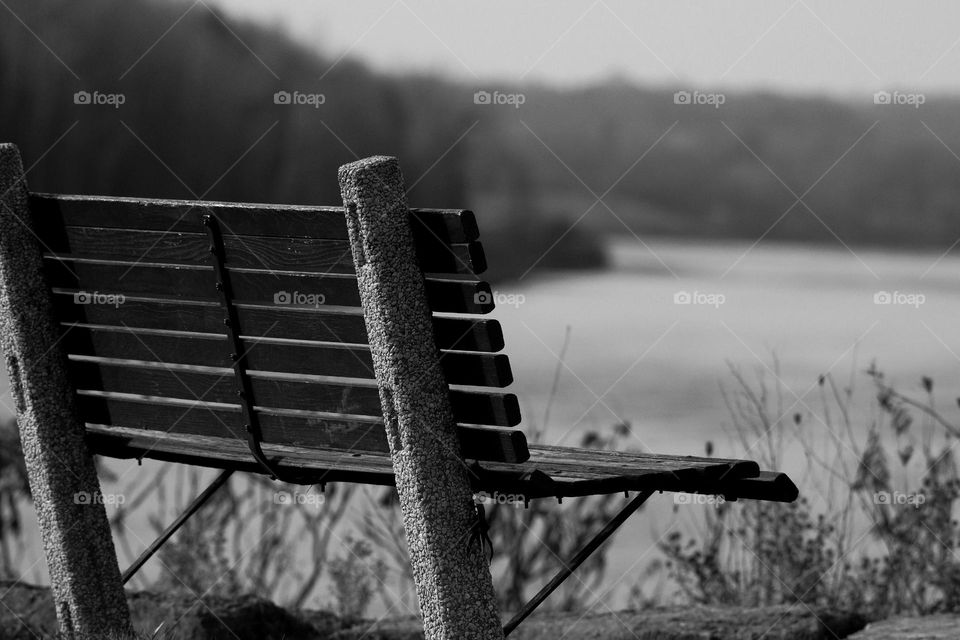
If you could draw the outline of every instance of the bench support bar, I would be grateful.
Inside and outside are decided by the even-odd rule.
[[[503,628],[504,636],[507,636],[525,619],[554,591],[593,553],[653,494],[653,490],[647,490],[640,493],[629,503],[582,548],[567,562],[563,563],[563,568],[529,601],[520,610]]]
[[[207,232],[215,276],[214,287],[218,294],[224,313],[223,322],[232,351],[227,355],[232,363],[237,395],[241,406],[244,429],[247,433],[248,445],[252,455],[273,480],[278,478],[278,473],[261,449],[262,435],[258,417],[253,407],[254,401],[252,388],[246,368],[247,351],[241,338],[237,311],[233,303],[233,293],[229,275],[225,267],[226,258],[224,245],[218,221],[212,214],[205,214],[200,218]]]
[[[94,462],[85,443],[85,426],[78,413],[66,358],[60,346],[61,332],[54,315],[52,295],[45,281],[41,253],[28,203],[28,194],[19,153],[14,145],[4,144],[0,146],[0,333],[34,505],[37,514],[61,635],[68,640],[81,640],[128,636],[133,633],[111,533]]]
[[[462,458],[446,382],[440,362],[422,273],[417,263],[402,177],[396,158],[375,157],[340,167],[339,176],[351,245],[389,445],[426,640],[502,640],[502,624],[487,562],[480,544],[464,534],[474,529],[477,519],[467,467]]]
[[[206,503],[213,494],[226,483],[233,473],[233,469],[226,469],[221,472],[207,488],[192,501],[181,515],[176,518],[122,574],[122,581],[125,585],[137,572],[183,524]]]

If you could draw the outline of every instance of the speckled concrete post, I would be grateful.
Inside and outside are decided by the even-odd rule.
[[[61,633],[70,640],[118,638],[133,633],[112,538],[93,461],[84,443],[83,426],[77,415],[65,359],[58,346],[59,334],[52,311],[52,298],[41,274],[41,255],[28,205],[26,185],[19,153],[14,145],[0,143],[0,333],[36,512],[38,517]]]
[[[422,273],[418,268],[408,218],[403,180],[396,158],[374,157],[340,167],[339,177],[363,307],[377,377],[426,640],[482,640],[503,638],[501,623],[489,569],[479,544],[465,534],[476,519],[467,471],[461,459],[448,392],[434,338]]]

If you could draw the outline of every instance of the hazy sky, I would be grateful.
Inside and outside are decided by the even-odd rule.
[[[229,14],[280,26],[300,40],[311,44],[334,59],[345,54],[362,59],[378,69],[433,70],[468,81],[496,78],[569,84],[615,76],[666,86],[767,88],[847,94],[888,89],[960,92],[960,2],[817,1],[691,2],[684,1],[644,2],[597,1],[593,2],[425,2],[418,0],[339,2],[300,0],[203,0]]]

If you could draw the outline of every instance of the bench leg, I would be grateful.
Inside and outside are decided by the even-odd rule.
[[[93,460],[84,443],[84,427],[76,412],[73,388],[66,369],[66,359],[58,347],[60,332],[53,316],[51,294],[43,279],[41,253],[33,228],[23,170],[18,151],[13,145],[0,144],[0,333],[34,503],[37,514],[60,628],[64,638],[81,640],[126,637],[132,629],[110,529]]]
[[[366,323],[381,400],[426,640],[500,640],[503,636],[496,598],[482,545],[464,542],[476,518],[468,472],[461,457],[446,381],[442,373],[421,271],[417,265],[401,173],[396,158],[375,157],[340,167],[339,177]]]

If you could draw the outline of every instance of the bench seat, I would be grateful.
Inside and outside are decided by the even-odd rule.
[[[524,496],[528,499],[547,497],[571,497],[648,490],[718,494],[732,500],[740,498],[790,502],[798,496],[797,488],[785,474],[763,471],[752,461],[640,453],[529,444],[529,460],[522,463],[481,462],[467,460],[475,491],[497,492]],[[87,424],[87,438],[93,452],[110,457],[133,458],[139,457],[211,467],[262,473],[263,469],[252,459],[244,442],[240,440]],[[389,486],[395,484],[390,453],[369,452],[350,453],[335,449],[308,448],[266,444],[263,449],[276,463],[278,468],[308,484],[331,482],[355,482]]]

